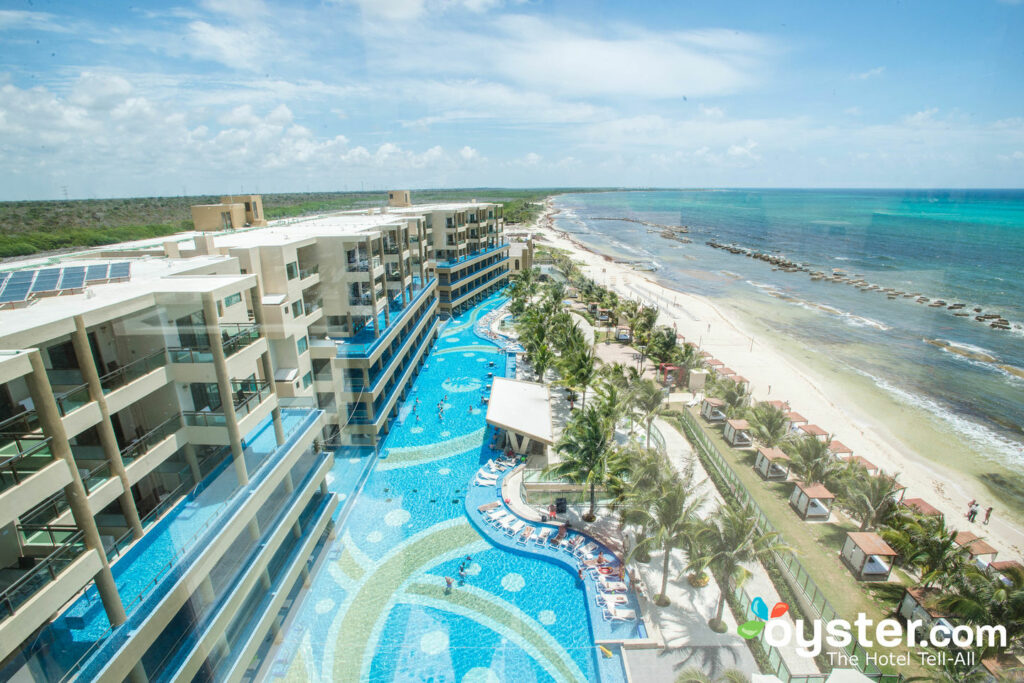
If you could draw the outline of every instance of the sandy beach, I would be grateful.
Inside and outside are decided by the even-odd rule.
[[[811,423],[819,425],[854,451],[887,472],[898,472],[900,482],[907,487],[906,498],[923,498],[944,513],[948,527],[973,531],[999,550],[999,561],[1024,558],[1024,528],[1000,515],[998,506],[989,526],[968,523],[965,516],[969,500],[978,499],[983,505],[992,495],[973,479],[918,452],[888,425],[863,407],[868,403],[848,384],[838,380],[824,363],[800,356],[797,350],[783,349],[779,343],[757,330],[727,303],[665,287],[646,274],[594,252],[554,228],[552,203],[549,199],[546,210],[530,229],[543,243],[572,252],[584,272],[596,282],[626,297],[656,304],[660,309],[660,324],[672,326],[690,342],[695,343],[751,382],[754,400],[785,400]]]

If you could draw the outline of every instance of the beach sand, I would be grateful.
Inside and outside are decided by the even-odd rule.
[[[903,432],[878,417],[879,411],[904,409],[891,398],[881,398],[868,378],[841,376],[818,355],[790,347],[725,302],[664,287],[646,274],[593,252],[553,227],[553,209],[549,199],[546,210],[531,229],[543,243],[570,251],[588,277],[623,296],[656,304],[661,312],[659,323],[675,327],[688,342],[695,343],[751,382],[754,400],[785,400],[811,423],[823,427],[855,452],[887,472],[898,472],[900,482],[907,487],[906,498],[923,498],[944,513],[948,527],[973,531],[999,550],[999,561],[1024,558],[1024,527],[1008,517],[997,503],[990,525],[970,524],[965,517],[968,501],[976,498],[984,507],[993,494],[977,480],[978,472],[965,473],[920,452],[903,439],[920,433]],[[938,439],[917,439],[918,443],[938,443]]]

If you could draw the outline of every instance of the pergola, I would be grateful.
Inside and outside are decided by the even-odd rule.
[[[548,446],[553,445],[554,441],[551,414],[550,389],[546,384],[494,377],[485,421],[490,425],[505,431],[505,444],[515,452],[521,454],[543,454]]]

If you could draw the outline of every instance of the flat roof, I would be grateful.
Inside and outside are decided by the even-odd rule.
[[[790,457],[778,447],[764,448],[766,447],[758,447],[757,449],[758,453],[765,457],[768,461],[783,460],[790,460]]]
[[[487,424],[524,435],[549,445],[554,443],[553,430],[551,418],[550,389],[545,384],[495,377],[492,382],[492,387],[486,417]]]
[[[821,483],[816,483],[809,486],[800,481],[796,482],[796,486],[810,498],[823,500],[834,499],[835,495],[831,492]]]
[[[832,440],[827,448],[834,453],[853,453],[852,449],[846,446],[841,442],[837,440]]]
[[[749,424],[747,420],[743,419],[731,419],[727,420],[727,424],[735,430],[749,430]]]
[[[884,541],[880,535],[874,532],[848,532],[848,538],[854,542],[862,551],[869,555],[894,556],[898,554]]]
[[[821,435],[828,435],[828,432],[819,426],[814,424],[810,424],[806,425],[802,425],[798,428],[805,432],[816,436]]]
[[[941,516],[942,512],[921,498],[906,498],[901,502],[904,506],[913,510],[923,515],[930,516]]]
[[[986,555],[995,555],[998,551],[992,546],[970,531],[959,531],[954,541],[959,545],[966,548],[971,556]]]

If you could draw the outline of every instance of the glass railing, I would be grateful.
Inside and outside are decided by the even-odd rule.
[[[311,301],[303,300],[303,306],[305,311],[305,315],[309,315],[322,308],[323,307],[323,303],[322,299],[316,299],[315,301]]]
[[[147,356],[132,362],[105,375],[100,378],[101,387],[104,394],[111,392],[167,364],[167,353],[162,349]]]
[[[230,357],[239,351],[255,342],[260,337],[259,326],[250,324],[232,324],[221,324],[222,346],[226,357]],[[214,361],[210,345],[168,348],[168,353],[172,363],[206,363]]]
[[[507,275],[507,271],[495,271],[487,279],[472,286],[469,291],[453,296],[451,301],[455,302],[477,293],[477,290],[486,286],[495,280],[503,276]],[[506,260],[509,257],[505,257],[496,263]]]
[[[84,474],[81,478],[87,495],[111,478],[110,466],[108,462],[103,462]]]
[[[50,438],[39,435],[16,436],[10,435],[2,435],[7,442],[0,460],[0,491],[15,486],[53,462],[52,453],[50,447]],[[13,450],[17,451],[12,456],[4,457]]]
[[[459,283],[480,273],[481,271],[508,260],[509,256],[505,256],[496,260],[492,263],[487,264],[477,269],[472,272],[463,274],[462,276],[455,280],[451,280],[446,284],[453,285]]]
[[[87,550],[83,539],[85,535],[74,527],[68,527],[72,532],[66,535],[61,533],[64,539],[58,548],[0,593],[0,619],[4,619],[14,614],[16,610],[40,590],[57,578],[58,574]]]
[[[373,300],[372,295],[368,292],[360,295],[350,295],[348,300],[350,305],[362,305],[364,306],[371,305]]]
[[[299,273],[301,279],[305,279],[319,273],[319,269],[318,264],[308,268],[300,268]]]
[[[494,252],[508,245],[505,241],[501,241],[500,243],[492,247],[468,253],[455,259],[443,260],[438,260],[436,265],[439,267],[450,267],[482,256]]]
[[[294,409],[300,409],[309,410],[317,408],[316,401],[312,396],[299,396],[297,397],[279,397],[278,402],[279,407],[283,410]]]
[[[55,398],[60,415],[65,416],[77,409],[91,402],[87,384],[83,384],[74,388],[56,395]]]
[[[371,268],[376,269],[381,265],[381,260],[380,256],[375,256],[370,259],[365,258],[355,261],[351,261],[347,263],[347,270],[350,272],[368,272]]]
[[[391,329],[403,324],[404,314],[392,317],[391,323],[388,328],[381,330],[380,335],[376,339],[362,343],[354,343],[346,342],[342,339],[336,340],[337,346],[337,357],[348,357],[369,355],[380,345],[387,336]],[[404,311],[414,310],[421,300],[425,291],[429,288],[430,281],[428,281],[427,286],[420,290],[405,307]],[[425,314],[430,307],[428,305],[421,314]]]
[[[133,441],[120,451],[122,460],[127,465],[151,450],[155,446],[182,428],[182,414],[175,414]]]
[[[231,384],[234,407],[236,416],[240,419],[251,412],[261,403],[273,393],[271,385],[268,381],[252,380],[233,380]]]

